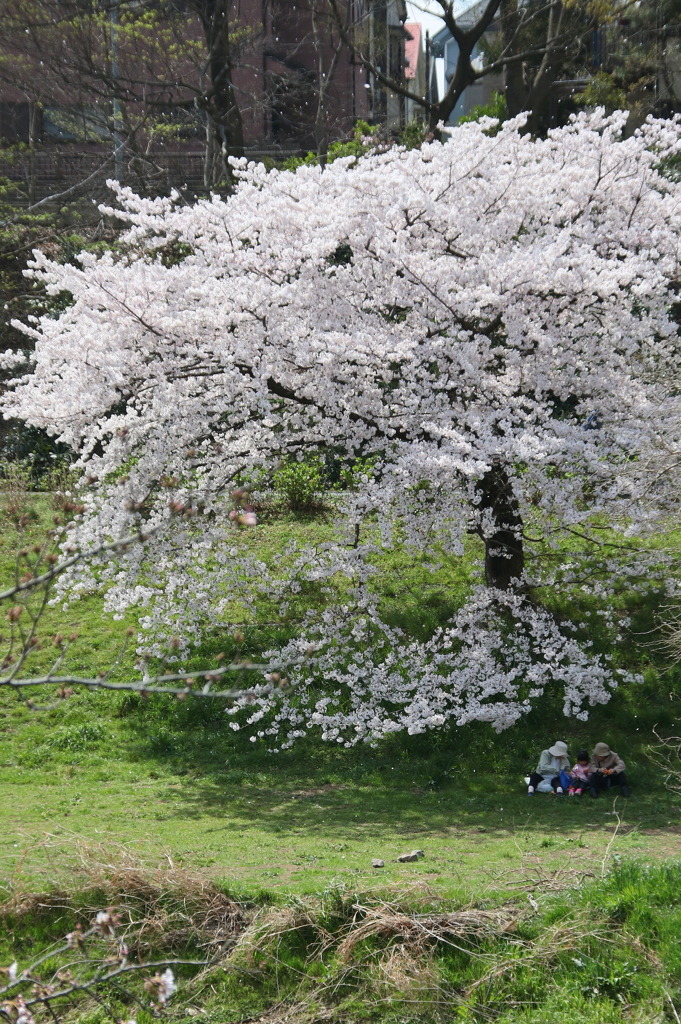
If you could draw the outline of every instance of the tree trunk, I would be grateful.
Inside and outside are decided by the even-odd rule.
[[[563,30],[565,8],[559,0],[553,0],[550,10],[545,52],[539,69],[536,74],[529,93],[527,103],[529,114],[527,125],[527,130],[535,136],[538,132],[542,119],[548,112],[551,85],[557,76],[556,67],[560,59],[557,47],[557,41]]]
[[[548,110],[551,84],[556,76],[556,67],[560,60],[561,51],[557,48],[557,42],[564,31],[565,9],[560,0],[554,0],[550,5],[546,39],[542,61],[532,81],[526,81],[526,68],[519,59],[504,65],[503,82],[508,115],[512,117],[524,111],[528,111],[528,119],[524,130],[533,135],[537,134]],[[502,0],[500,26],[504,50],[509,58],[522,52],[522,41],[517,37],[521,23],[517,0]]]
[[[506,106],[509,117],[515,117],[525,109],[527,95],[522,64],[518,61],[504,66],[503,81],[504,94],[506,101]]]
[[[36,162],[37,154],[36,150],[38,139],[40,123],[40,108],[38,104],[34,99],[29,102],[29,165],[28,188],[28,202],[29,206],[33,206],[37,200],[37,175]]]
[[[515,117],[525,109],[527,98],[527,89],[525,84],[522,62],[518,60],[504,65],[503,74],[503,86],[507,109],[509,117]],[[518,52],[519,41],[516,37],[520,22],[520,17],[517,0],[502,0],[500,8],[500,32],[504,50],[508,56],[512,56]]]
[[[477,79],[470,62],[475,43],[471,42],[465,46],[460,46],[456,67],[448,88],[442,100],[432,106],[429,112],[428,129],[434,138],[438,139],[442,136],[437,127],[440,122],[446,124],[460,97],[468,86],[474,84]]]
[[[539,133],[542,123],[548,123],[549,119],[548,114],[550,95],[550,89],[553,78],[543,74],[533,87],[529,96],[527,106],[529,111],[526,129],[531,135],[535,136]]]
[[[230,156],[240,157],[244,155],[244,141],[242,116],[236,98],[233,82],[233,57],[230,44],[229,13],[229,0],[203,0],[201,16],[209,57],[208,61],[211,83],[211,92],[208,116],[212,118],[215,127],[216,141],[221,153],[223,169],[227,181],[231,180]]]
[[[479,509],[490,513],[496,528],[492,536],[484,536],[481,529],[479,532],[485,544],[485,572],[487,586],[505,590],[510,588],[512,580],[522,578],[524,567],[524,554],[522,536],[523,523],[506,468],[496,460],[491,468],[479,481],[477,491],[481,498]]]
[[[319,163],[322,168],[326,166],[328,150],[327,109],[327,92],[330,82],[330,77],[326,80],[323,60],[324,56],[323,43],[323,34],[318,20],[319,14],[316,4],[312,4],[311,16],[317,64],[317,106],[315,120],[315,141],[316,151]]]
[[[209,190],[219,183],[219,177],[216,177],[216,136],[215,123],[209,111],[206,111],[206,136],[204,166],[204,187]]]

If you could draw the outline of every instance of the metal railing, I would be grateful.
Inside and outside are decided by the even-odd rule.
[[[112,154],[108,148],[98,146],[86,149],[66,147],[43,147],[31,154],[28,149],[15,152],[10,156],[0,157],[0,176],[16,183],[19,190],[27,190],[32,179],[36,193],[40,198],[52,191],[71,188],[88,179],[92,179],[93,186],[115,176]],[[128,156],[123,164],[125,181],[135,187],[140,184],[153,189],[155,185],[161,189],[172,187],[204,190],[204,153],[202,149],[168,150],[151,154],[149,161]],[[271,145],[246,149],[245,156],[251,160],[270,159],[280,161],[303,154],[302,149]],[[97,173],[101,169],[101,179]]]

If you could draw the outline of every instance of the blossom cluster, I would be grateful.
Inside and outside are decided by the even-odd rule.
[[[287,665],[295,694],[278,700],[269,694],[241,701],[226,712],[236,717],[241,709],[248,711],[247,725],[254,726],[266,717],[268,721],[255,735],[286,747],[316,726],[324,738],[349,747],[360,741],[374,742],[392,732],[404,730],[413,735],[453,722],[459,726],[474,721],[489,722],[498,733],[514,724],[546,692],[562,691],[564,714],[585,721],[590,707],[608,702],[617,683],[605,660],[592,656],[560,629],[551,615],[515,592],[479,587],[449,625],[435,631],[426,643],[409,639],[383,621],[369,593],[357,593],[353,607],[333,610],[278,652],[269,652]]]

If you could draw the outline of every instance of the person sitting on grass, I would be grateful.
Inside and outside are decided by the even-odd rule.
[[[567,784],[569,796],[581,796],[584,790],[589,787],[590,772],[589,763],[590,759],[587,750],[583,749],[578,752],[577,761],[572,770],[566,773],[566,780],[561,779],[564,789]]]
[[[605,742],[600,742],[595,745],[589,767],[591,772],[589,781],[590,793],[593,798],[597,798],[599,790],[609,788],[613,786],[620,786],[623,797],[629,797],[629,791],[625,774],[625,764],[618,754],[610,750],[609,746]]]
[[[568,748],[565,742],[557,741],[553,746],[542,751],[536,771],[530,775],[528,789],[528,796],[534,795],[536,788],[543,782],[549,782],[555,794],[563,794],[563,789],[561,782],[560,773],[569,768]]]

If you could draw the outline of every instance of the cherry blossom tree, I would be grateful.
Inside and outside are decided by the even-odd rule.
[[[599,562],[587,586],[605,602],[618,574],[643,585],[661,556],[621,541],[624,535],[644,534],[678,502],[678,491],[651,452],[678,443],[679,399],[657,384],[661,369],[679,357],[674,305],[679,269],[681,187],[661,169],[679,150],[679,124],[650,120],[630,139],[621,137],[626,116],[595,112],[537,141],[522,133],[522,117],[498,127],[490,120],[467,124],[416,151],[394,148],[290,173],[234,161],[241,182],[234,195],[185,205],[180,196],[147,200],[115,185],[117,204],[106,212],[127,222],[124,249],[99,256],[83,252],[76,267],[36,253],[32,272],[53,293],[73,296],[64,312],[21,327],[35,343],[34,366],[4,398],[4,412],[50,430],[78,451],[87,493],[72,536],[89,547],[142,527],[151,538],[101,565],[83,561],[61,577],[65,601],[99,585],[115,615],[137,605],[151,655],[177,635],[181,658],[211,625],[254,617],[263,599],[285,611],[305,583],[342,595],[308,612],[294,641],[267,653],[270,671],[283,667],[296,688],[280,697],[268,692],[230,707],[231,723],[285,746],[314,726],[325,738],[349,744],[401,729],[418,732],[449,722],[489,721],[497,730],[512,725],[546,690],[563,692],[565,714],[586,718],[589,706],[608,701],[617,673],[578,642],[575,623],[558,624],[541,603],[545,587],[586,585],[578,550],[561,556],[568,537]],[[383,622],[372,582],[381,550],[402,544],[434,562],[461,555],[471,533],[483,542],[484,566],[460,612],[426,642],[418,642]],[[255,531],[237,531],[234,518],[252,517],[281,462],[329,452],[353,472],[353,485],[333,498],[338,524],[328,543],[262,555]]]

